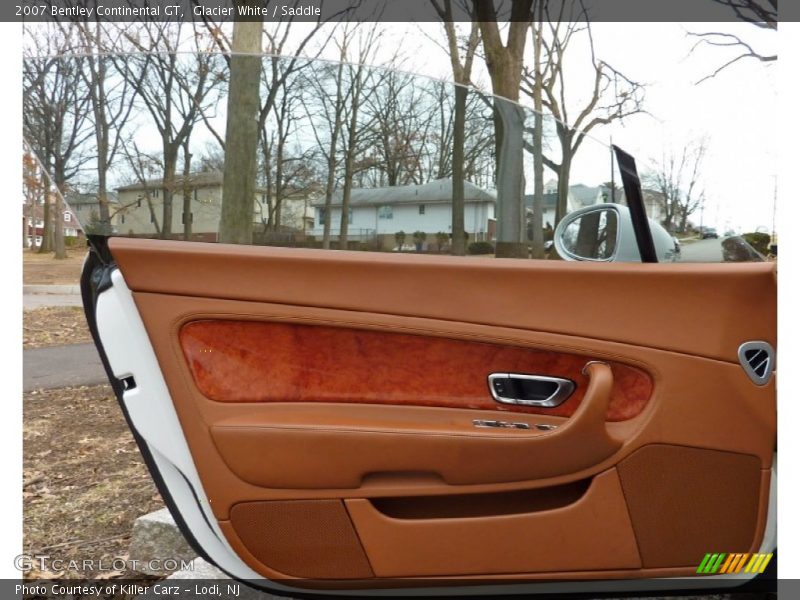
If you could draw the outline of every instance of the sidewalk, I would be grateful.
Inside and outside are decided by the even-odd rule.
[[[31,284],[27,285],[23,285],[23,310],[29,310],[45,306],[82,306],[82,302],[80,292],[80,286],[76,284],[64,285],[34,285]]]

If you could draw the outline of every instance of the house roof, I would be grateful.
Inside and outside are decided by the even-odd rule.
[[[576,184],[569,187],[569,197],[579,208],[591,205],[596,203],[598,198],[605,194],[609,197],[608,201],[610,201],[610,188],[604,185],[596,186],[588,186],[584,184]],[[543,208],[546,209],[556,208],[558,196],[557,192],[543,194]],[[525,197],[526,207],[530,208],[533,204],[533,195],[528,193]],[[618,203],[621,199],[617,198]],[[545,188],[549,187],[546,184]]]
[[[350,207],[367,206],[376,206],[402,204],[439,203],[452,203],[452,178],[441,178],[424,184],[370,188],[356,188],[352,190],[350,200]],[[494,203],[496,199],[496,194],[492,191],[485,190],[468,181],[464,181],[464,187],[465,203],[490,202]],[[334,196],[331,206],[342,206],[342,194],[339,190]],[[324,206],[324,198],[314,202],[313,206]]]
[[[558,193],[555,192],[543,194],[543,209],[548,209],[555,208],[557,204]],[[527,208],[532,208],[533,204],[534,196],[533,194],[526,194],[525,197],[525,204]]]
[[[223,174],[219,171],[210,171],[208,172],[198,172],[190,174],[188,178],[188,184],[192,187],[207,187],[222,186]],[[160,188],[163,184],[163,178],[155,178],[143,182],[139,181],[125,186],[118,187],[116,191],[130,191]],[[176,175],[175,180],[176,187],[183,187],[183,175]]]
[[[65,199],[68,205],[72,206],[94,204],[100,204],[96,193],[76,193],[67,194]],[[108,192],[107,197],[109,204],[114,205],[118,203],[117,194],[114,192]]]
[[[191,188],[216,187],[221,187],[223,182],[223,173],[219,171],[210,171],[208,172],[199,172],[193,173],[188,176],[188,186]],[[117,192],[136,191],[148,189],[160,189],[163,184],[163,179],[159,178],[154,178],[141,183],[141,181],[116,188]],[[176,175],[175,180],[175,189],[182,189],[184,179],[182,175]],[[258,186],[254,189],[256,193],[266,193],[266,188]]]

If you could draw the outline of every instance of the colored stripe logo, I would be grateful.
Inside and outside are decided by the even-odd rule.
[[[728,554],[722,553],[707,553],[696,570],[697,574],[737,574],[741,572],[754,574],[759,573],[764,573],[773,556],[773,553],[753,553],[755,554],[741,553]]]

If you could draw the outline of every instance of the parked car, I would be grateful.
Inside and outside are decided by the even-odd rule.
[[[702,239],[712,239],[710,238],[716,239],[720,237],[716,229],[712,227],[702,229],[702,236],[701,234]]]

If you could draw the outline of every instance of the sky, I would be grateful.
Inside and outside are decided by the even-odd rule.
[[[683,147],[703,137],[708,140],[708,151],[704,161],[700,185],[707,197],[701,214],[694,214],[693,222],[741,232],[773,228],[773,201],[776,184],[777,101],[776,68],[752,59],[742,60],[702,83],[696,83],[736,55],[724,48],[700,47],[691,52],[696,40],[688,32],[718,31],[737,34],[765,53],[774,53],[777,40],[774,32],[739,23],[593,23],[592,32],[597,57],[635,81],[646,84],[645,113],[628,117],[625,121],[594,129],[590,134],[597,142],[587,142],[578,153],[576,174],[580,179],[580,164],[606,165],[607,146],[611,140],[636,157],[641,174],[665,154],[680,152]],[[396,23],[383,25],[382,42],[371,63],[386,64],[399,49],[402,69],[439,79],[452,80],[448,55],[440,44],[444,37],[441,23]],[[579,37],[566,57],[566,85],[571,104],[576,107],[585,102],[593,77],[587,46]],[[477,59],[473,81],[477,86],[489,91],[489,78],[482,60]],[[146,124],[142,124],[140,148],[156,152],[158,136],[145,134]],[[286,53],[307,33],[309,24],[294,25]],[[320,56],[337,60],[339,51],[330,43]],[[608,177],[584,173],[585,182],[600,183]],[[316,54],[313,42],[304,52]],[[220,107],[217,118],[224,119],[224,107]]]
[[[591,134],[601,144],[607,145],[610,140],[636,157],[640,173],[666,154],[679,152],[684,146],[704,137],[709,141],[701,176],[701,185],[706,197],[702,213],[703,224],[740,233],[761,228],[772,231],[777,167],[777,70],[774,63],[763,63],[754,59],[742,59],[713,78],[697,83],[736,55],[736,50],[705,46],[692,50],[697,40],[690,33],[719,32],[736,34],[764,54],[777,54],[777,33],[744,23],[592,23],[592,31],[597,57],[635,81],[646,84],[645,113],[629,117],[625,121],[594,129]],[[449,59],[439,40],[444,40],[442,25],[437,23],[396,23],[385,25],[381,51],[375,56],[374,63],[387,62],[400,47],[403,69],[438,79],[453,80]],[[588,46],[578,46],[566,58],[567,88],[576,105],[585,100],[593,74],[587,58]],[[490,89],[488,74],[481,60],[476,60],[474,82],[483,89]],[[337,59],[337,51],[331,48],[320,56]],[[597,155],[601,150],[587,145],[586,154]],[[700,224],[700,213],[693,215],[693,222]],[[303,33],[303,28],[297,28],[297,40]]]
[[[646,169],[650,161],[706,135],[709,145],[702,176],[707,199],[703,213],[704,224],[743,232],[762,227],[772,230],[774,192],[777,169],[777,69],[752,59],[742,60],[701,84],[696,83],[736,55],[727,49],[704,47],[691,51],[696,39],[689,37],[688,32],[720,31],[738,34],[758,49],[768,53],[776,52],[777,40],[774,32],[761,30],[748,24],[730,23],[593,23],[592,28],[597,56],[632,79],[647,84],[645,106],[648,114],[632,116],[624,122],[593,130],[592,135],[605,144],[609,139],[636,157],[640,171]],[[406,69],[436,77],[448,78],[450,71],[447,55],[429,39],[440,35],[441,25],[431,23],[408,25],[402,34],[398,27],[393,37],[410,48]],[[586,98],[581,92],[592,74],[587,68],[586,55],[582,54],[567,64],[568,87],[575,90],[579,101]]]

